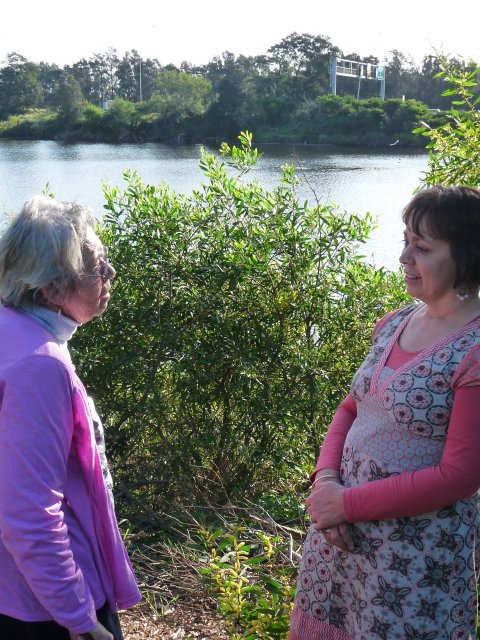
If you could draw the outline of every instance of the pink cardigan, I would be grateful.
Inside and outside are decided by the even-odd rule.
[[[95,625],[95,609],[108,602],[112,610],[133,606],[140,598],[134,574],[117,525],[113,505],[104,483],[85,389],[75,372],[67,347],[58,345],[44,328],[23,312],[0,306],[0,612],[20,620],[35,621],[53,620],[75,633],[85,633]]]

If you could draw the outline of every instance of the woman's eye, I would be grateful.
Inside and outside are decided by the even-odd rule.
[[[415,250],[421,253],[425,253],[429,251],[429,248],[421,245],[419,245],[414,242],[412,246]],[[405,237],[404,237],[401,242],[402,242],[404,248],[408,247],[410,244],[409,240]]]

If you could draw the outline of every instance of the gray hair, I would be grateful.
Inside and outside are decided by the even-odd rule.
[[[95,220],[89,208],[73,202],[59,201],[43,195],[37,195],[28,200],[0,238],[0,297],[5,305],[30,309],[42,304],[41,288],[54,284],[58,292],[63,295],[75,291],[77,277],[84,271],[83,249],[86,244],[87,230],[95,225]]]

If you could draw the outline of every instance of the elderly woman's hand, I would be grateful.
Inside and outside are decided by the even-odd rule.
[[[352,550],[354,546],[349,524],[345,522],[345,516],[343,508],[343,493],[345,489],[342,485],[335,481],[325,479],[315,484],[310,495],[306,501],[307,510],[316,530],[322,531],[328,543],[334,545],[347,552]]]
[[[96,625],[93,630],[88,633],[82,634],[77,634],[70,632],[70,640],[114,640],[114,636],[99,622],[97,621]]]

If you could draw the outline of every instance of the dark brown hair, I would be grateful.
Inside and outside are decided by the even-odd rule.
[[[410,227],[413,232],[420,236],[421,226],[434,238],[443,240],[449,243],[452,257],[456,265],[456,272],[455,287],[476,288],[480,286],[480,189],[466,186],[434,186],[418,192],[404,209],[402,217],[404,223]]]

